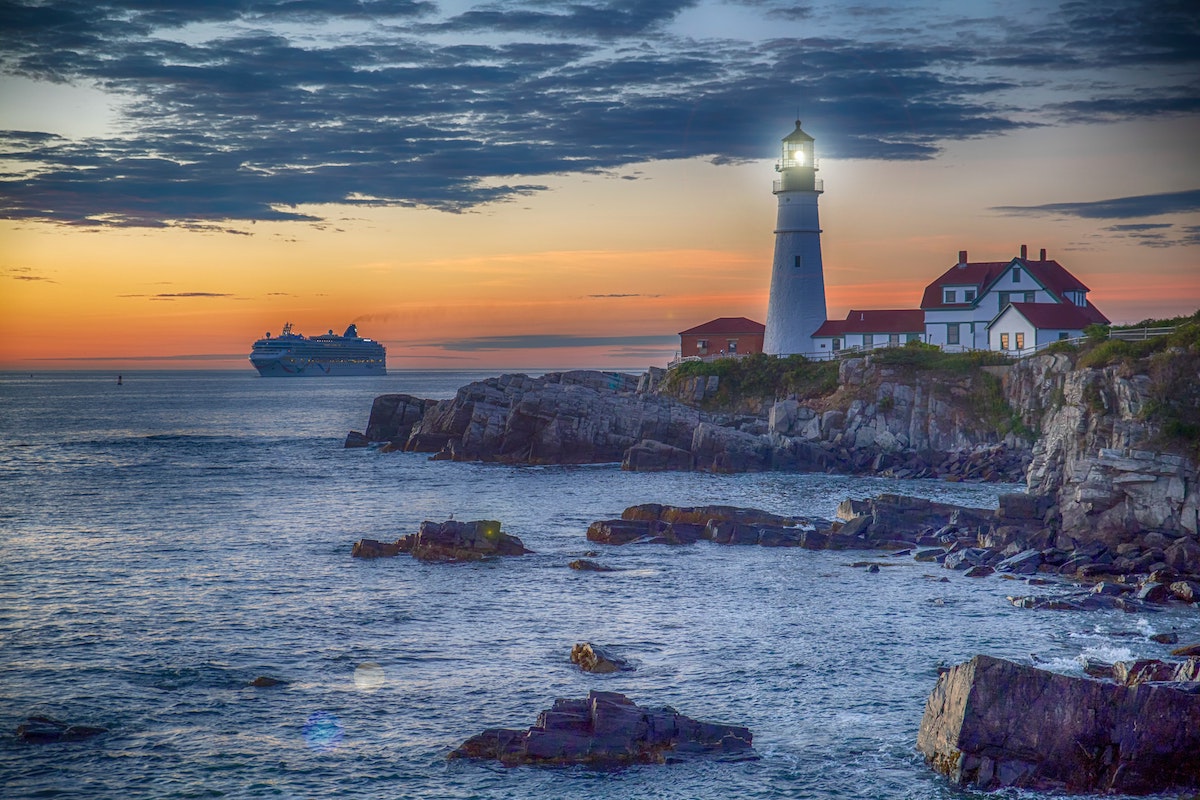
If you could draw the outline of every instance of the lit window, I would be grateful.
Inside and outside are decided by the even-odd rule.
[[[944,303],[956,303],[956,291],[952,289],[944,289]]]
[[[1018,332],[1015,334],[1016,350],[1023,350],[1024,348],[1025,336],[1023,332]]]
[[[1008,333],[1002,333],[1000,336],[1000,346],[1001,350],[1009,350],[1009,345],[1010,337]]]

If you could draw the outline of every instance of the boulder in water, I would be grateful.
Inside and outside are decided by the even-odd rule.
[[[628,662],[617,656],[607,649],[587,642],[575,644],[570,655],[571,661],[579,666],[583,671],[601,674],[632,670]]]
[[[108,731],[104,727],[69,724],[46,716],[31,716],[24,722],[18,725],[16,732],[17,737],[24,742],[38,744],[78,741],[92,737]]]
[[[712,756],[741,759],[754,758],[751,732],[745,727],[698,721],[687,717],[668,707],[640,707],[622,694],[591,691],[586,699],[557,699],[551,709],[541,712],[535,725],[525,730],[489,729],[469,739],[449,754],[450,759],[496,759],[506,766],[529,765],[543,766],[580,765],[603,768],[677,761],[689,756]]]

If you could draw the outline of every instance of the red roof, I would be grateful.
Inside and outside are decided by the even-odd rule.
[[[814,332],[813,337],[824,337],[863,333],[882,334],[923,333],[925,329],[924,318],[924,311],[920,309],[904,309],[900,310],[851,310],[845,320],[827,320]]]
[[[743,317],[721,317],[681,332],[677,335],[709,334],[714,335],[741,334],[765,334],[765,325]]]
[[[953,266],[925,288],[921,303],[921,309],[932,310],[966,308],[973,304],[968,302],[947,304],[943,302],[942,286],[975,286],[980,297],[1015,263],[1019,264],[1061,302],[1067,302],[1065,293],[1069,291],[1090,291],[1085,285],[1057,262],[1052,260],[1041,261],[1022,258],[1015,258],[1004,262],[974,262]],[[1104,316],[1095,310],[1099,318]]]
[[[1025,303],[1011,303],[1012,308],[1023,316],[1038,329],[1080,330],[1095,322],[1107,323],[1109,321],[1091,306],[1084,308],[1067,303],[1060,304],[1040,303]]]

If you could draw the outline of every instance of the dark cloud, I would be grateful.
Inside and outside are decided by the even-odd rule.
[[[153,296],[154,299],[196,298],[219,298],[232,297],[235,295],[224,293],[202,292],[180,292],[176,293],[161,293]]]
[[[35,282],[58,283],[48,277],[34,273],[32,269],[28,267],[12,267],[0,271],[0,275],[15,280],[31,282]]]
[[[745,0],[740,10],[787,30],[821,30],[823,35],[749,42],[731,39],[692,41],[671,28],[696,0],[595,0],[483,3],[446,17],[433,3],[401,0],[224,0],[207,4],[172,0],[11,0],[0,3],[0,71],[37,80],[98,86],[121,100],[120,134],[78,141],[26,130],[0,133],[0,217],[91,227],[174,227],[226,233],[245,220],[323,222],[309,208],[321,205],[429,207],[456,212],[545,190],[546,175],[613,170],[652,159],[703,157],[725,164],[772,156],[798,107],[824,156],[884,159],[930,159],[947,140],[981,137],[1064,119],[1124,119],[1199,111],[1200,23],[1185,3],[1069,2],[1053,13],[989,19],[962,17],[951,3],[916,29],[905,14]],[[1033,87],[1037,100],[1019,101]]]
[[[565,334],[532,334],[490,337],[474,337],[429,344],[448,350],[469,352],[520,349],[551,349],[600,346],[609,347],[633,347],[641,345],[668,345],[679,342],[676,336],[664,335],[626,336],[584,336]]]
[[[1200,211],[1200,189],[1179,192],[1133,196],[1086,202],[1068,202],[1029,206],[1001,206],[991,209],[1005,214],[1027,216],[1042,216],[1051,215],[1098,219],[1138,218]]]

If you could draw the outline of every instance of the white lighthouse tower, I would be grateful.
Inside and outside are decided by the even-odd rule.
[[[802,130],[798,119],[794,131],[782,140],[782,158],[775,168],[780,176],[774,183],[773,191],[778,200],[775,248],[763,352],[773,355],[811,354],[816,350],[811,336],[826,320],[826,306],[818,213],[818,198],[823,190],[823,182],[815,176],[818,168],[814,155],[814,139]]]

